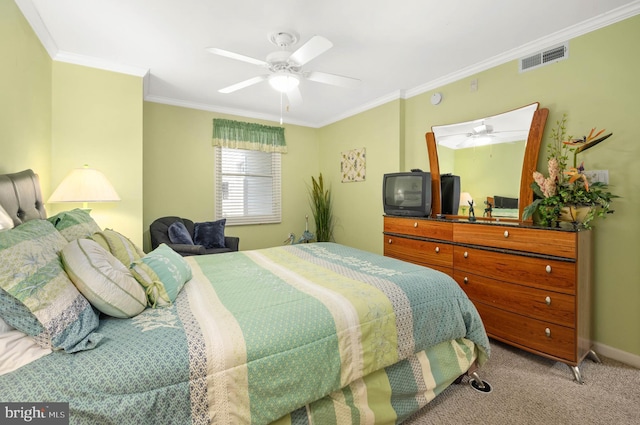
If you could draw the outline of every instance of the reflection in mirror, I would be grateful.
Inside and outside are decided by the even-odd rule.
[[[460,193],[470,193],[476,207],[476,215],[486,217],[519,219],[522,214],[519,201],[523,193],[529,197],[528,182],[521,182],[521,176],[527,176],[525,169],[532,167],[527,163],[533,161],[533,168],[537,160],[542,129],[546,121],[547,110],[538,110],[538,102],[515,110],[466,122],[432,127],[433,132],[427,134],[427,142],[432,170],[432,175],[435,167],[439,186],[441,175],[450,174],[460,176]],[[437,205],[434,213],[449,212],[443,205]],[[441,201],[446,194],[441,194]],[[429,140],[431,136],[432,141],[431,146]],[[491,204],[490,210],[487,203]]]

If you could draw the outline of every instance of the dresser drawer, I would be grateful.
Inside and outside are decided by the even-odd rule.
[[[384,232],[389,233],[404,234],[419,237],[423,237],[451,241],[453,237],[453,223],[449,222],[443,222],[414,218],[396,217],[384,216]]]
[[[512,312],[536,319],[542,320],[571,328],[575,327],[576,314],[575,309],[576,301],[575,296],[513,284],[493,279],[485,276],[481,276],[456,270],[454,274],[454,278],[469,297],[474,303],[479,302]]]
[[[384,236],[384,255],[387,256],[400,259],[421,265],[445,267],[451,269],[453,264],[453,245],[438,242],[412,239],[388,235]]]
[[[560,359],[573,364],[577,363],[576,333],[575,329],[569,328],[523,316],[480,303],[475,303],[476,307],[483,321],[486,331],[489,336],[507,343]]]
[[[576,266],[574,262],[546,259],[478,249],[461,246],[454,246],[454,254],[453,259],[454,269],[467,273],[482,275],[504,281],[516,283],[527,286],[575,295],[576,287]]]
[[[549,230],[526,228],[521,228],[514,226],[509,226],[454,223],[453,228],[453,240],[458,243],[471,244],[507,249],[575,259],[577,254],[576,241],[576,232],[567,232],[555,230]]]

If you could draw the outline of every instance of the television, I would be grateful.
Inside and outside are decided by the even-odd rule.
[[[442,214],[451,215],[458,215],[458,210],[460,206],[460,176],[449,174],[443,174],[441,177],[441,210]]]
[[[413,171],[411,172],[401,172],[384,174],[383,179],[383,201],[384,213],[388,215],[423,217],[429,216],[431,212],[431,172]]]

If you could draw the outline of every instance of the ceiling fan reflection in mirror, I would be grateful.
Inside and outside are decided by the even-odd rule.
[[[266,81],[278,92],[286,94],[291,104],[300,104],[302,100],[298,86],[301,79],[348,88],[356,88],[362,82],[358,79],[339,75],[315,71],[305,71],[301,68],[306,64],[331,48],[333,44],[326,38],[318,35],[314,36],[296,50],[291,52],[291,47],[297,43],[298,37],[294,32],[277,31],[268,35],[269,41],[281,49],[270,53],[269,52],[265,61],[215,47],[205,49],[214,54],[260,66],[268,69],[269,73],[257,76],[217,90],[222,93],[230,93]]]

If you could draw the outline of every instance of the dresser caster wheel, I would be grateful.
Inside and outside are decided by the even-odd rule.
[[[479,392],[485,393],[489,393],[493,390],[491,386],[488,382],[481,380],[476,372],[475,372],[471,374],[471,377],[469,381],[470,386],[475,390]]]

